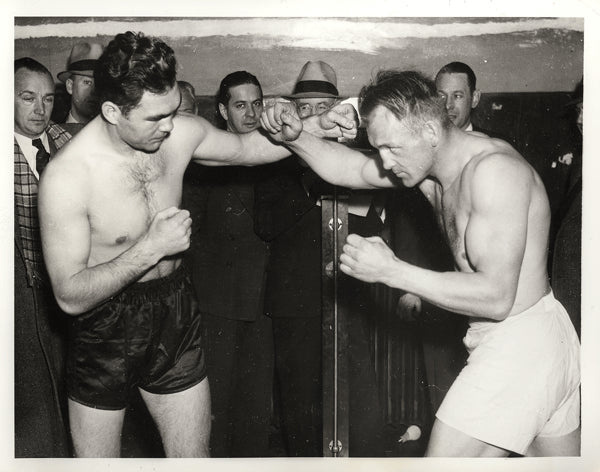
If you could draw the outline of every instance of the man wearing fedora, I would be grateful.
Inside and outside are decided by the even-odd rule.
[[[338,98],[337,79],[334,69],[328,64],[322,61],[308,61],[303,67],[298,78],[293,94],[288,97],[295,102],[300,117],[303,118],[322,113],[332,107]]]
[[[309,457],[322,455],[322,434],[323,414],[322,410],[321,283],[320,273],[321,255],[321,217],[320,196],[331,192],[332,188],[321,179],[295,155],[280,162],[280,172],[270,178],[258,183],[255,188],[255,232],[270,244],[271,253],[267,275],[265,295],[265,311],[273,320],[274,347],[276,374],[280,404],[280,422],[287,454],[291,456]],[[369,294],[365,292],[366,284],[351,282],[352,301],[347,304],[353,306],[349,328],[351,365],[350,446],[351,455],[375,455],[374,439],[380,426],[379,420],[380,414],[373,367],[370,361],[366,320],[362,315],[370,310]],[[292,94],[286,97],[294,101],[300,117],[305,118],[325,112],[339,100],[336,73],[330,65],[322,61],[309,61],[303,66]],[[349,224],[353,231],[367,236],[378,234],[383,223],[376,211],[370,211],[372,195],[351,195],[349,203]]]
[[[94,69],[98,59],[103,51],[103,46],[96,43],[81,42],[74,45],[71,51],[67,64],[67,70],[60,72],[57,76],[59,80],[65,84],[66,91],[71,97],[71,106],[68,114],[65,120],[65,124],[80,124],[85,125],[99,113],[99,103],[94,94]],[[79,127],[72,126],[73,130]]]

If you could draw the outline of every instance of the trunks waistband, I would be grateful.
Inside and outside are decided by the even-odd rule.
[[[543,305],[554,302],[555,298],[552,289],[547,294],[543,296],[535,303],[528,308],[520,312],[510,316],[499,322],[497,321],[489,320],[478,318],[472,318],[469,323],[469,327],[475,329],[481,327],[496,325],[500,323],[509,323],[513,320],[515,320],[524,316],[531,312],[537,311],[540,306]]]
[[[183,261],[174,271],[166,276],[141,282],[137,282],[129,286],[118,295],[115,299],[123,298],[131,298],[142,295],[148,295],[154,298],[159,298],[163,296],[172,293],[173,289],[179,287],[188,275],[188,272]]]

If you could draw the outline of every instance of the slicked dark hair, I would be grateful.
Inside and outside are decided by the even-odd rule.
[[[256,76],[246,71],[236,71],[229,74],[222,79],[216,98],[217,104],[220,103],[224,105],[227,105],[231,97],[230,90],[233,87],[245,84],[252,84],[257,86],[260,90],[262,97],[262,88]]]
[[[467,75],[468,85],[472,95],[476,89],[476,76],[474,72],[471,67],[464,63],[455,61],[447,64],[440,69],[436,75],[435,80],[437,81],[438,77],[442,74],[446,73],[450,74],[463,73]]]
[[[216,97],[215,103],[216,109],[215,108],[217,126],[222,129],[227,129],[227,122],[224,120],[219,111],[219,104],[227,106],[231,97],[230,89],[236,86],[247,84],[256,85],[260,91],[261,99],[263,94],[261,85],[256,76],[246,71],[236,71],[229,74],[222,79]]]
[[[408,127],[416,131],[418,126],[431,119],[437,120],[446,130],[450,123],[445,107],[437,92],[434,82],[429,79],[419,72],[413,71],[383,70],[378,73],[371,83],[363,87],[359,96],[359,108],[361,116],[367,121],[369,116],[377,106],[383,106],[391,112],[400,120],[405,122]]]
[[[23,68],[35,72],[48,75],[53,82],[53,76],[48,69],[42,64],[36,60],[32,58],[28,57],[22,57],[14,61],[14,73],[16,74],[18,70]]]
[[[168,45],[158,38],[128,31],[117,35],[108,45],[99,59],[94,72],[95,86],[96,92],[101,102],[110,101],[116,104],[125,115],[138,105],[145,91],[157,94],[164,94],[176,84],[176,59],[173,51]]]

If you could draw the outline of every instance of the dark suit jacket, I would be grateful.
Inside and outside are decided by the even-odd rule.
[[[79,123],[61,123],[60,126],[72,135],[74,136],[86,125]]]
[[[192,241],[190,252],[194,284],[201,311],[229,319],[253,321],[263,312],[264,279],[269,252],[267,243],[254,234],[254,183],[265,175],[265,165],[253,168],[241,167],[206,167],[191,163],[185,177],[183,207],[190,209],[193,222]]]
[[[14,284],[15,302],[14,310],[15,326],[15,457],[68,457],[70,453],[67,429],[66,408],[66,397],[64,387],[64,368],[66,332],[66,316],[57,306],[49,283],[41,287],[33,287],[29,284],[25,263],[22,240],[16,217],[15,220]],[[51,156],[57,152],[57,145],[48,134]],[[15,145],[15,156],[22,151]]]
[[[556,215],[554,215],[554,224],[557,228],[552,256],[551,273],[551,278],[553,290],[556,297],[563,305],[567,311],[579,336],[581,335],[581,271],[582,217],[582,190],[581,157],[579,155],[572,171],[573,175],[564,200]]]
[[[473,130],[487,135],[492,138],[504,140],[512,146],[516,148],[516,142],[514,138],[495,132],[495,131],[479,127],[473,123]]]
[[[299,165],[296,157],[291,157],[277,164],[278,170],[273,177],[256,185],[255,229],[257,234],[270,243],[271,253],[267,276],[265,306],[266,313],[275,318],[282,317],[314,317],[321,316],[321,207],[316,204],[316,198],[323,193],[328,185],[314,175],[304,181],[311,181],[314,191],[310,197],[303,185],[303,174],[313,172]],[[381,220],[371,212],[366,218],[349,214],[349,230],[362,235],[374,235],[380,232],[382,225]]]
[[[391,246],[396,256],[402,260],[420,267],[441,272],[454,270],[454,264],[451,251],[445,237],[437,224],[435,214],[432,206],[418,187],[408,188],[400,186],[394,189],[386,207],[388,222],[391,234]],[[459,317],[433,305],[423,302],[425,307],[417,322],[428,326],[428,329],[436,329],[442,331],[454,330],[454,325],[460,325]]]

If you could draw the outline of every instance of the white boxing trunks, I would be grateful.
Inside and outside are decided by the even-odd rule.
[[[483,320],[472,321],[463,341],[469,353],[467,364],[452,385],[436,415],[440,421],[472,437],[492,445],[524,455],[535,437],[554,437],[566,435],[578,428],[580,420],[580,344],[571,320],[562,305],[556,300],[551,292],[527,310],[499,322]]]

